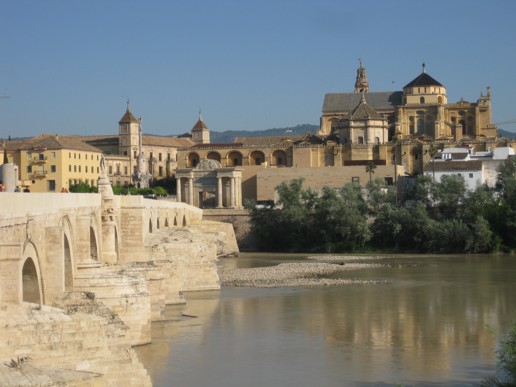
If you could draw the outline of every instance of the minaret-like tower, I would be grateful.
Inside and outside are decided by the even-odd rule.
[[[368,86],[368,82],[366,72],[366,70],[362,65],[361,59],[359,59],[359,63],[360,65],[358,69],[357,70],[357,75],[355,84],[355,88],[354,92],[357,93],[368,92],[369,87]]]
[[[210,142],[210,130],[202,120],[201,111],[199,111],[199,116],[198,120],[194,126],[191,131],[192,135],[192,141],[196,143],[197,144],[209,144]]]

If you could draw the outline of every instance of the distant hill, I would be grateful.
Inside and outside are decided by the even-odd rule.
[[[309,132],[314,134],[319,130],[319,125],[303,124],[293,127],[279,128],[275,128],[257,131],[226,131],[222,132],[210,131],[210,143],[232,143],[236,137],[250,137],[273,136],[294,136],[303,135]]]
[[[503,137],[512,139],[516,139],[516,133],[514,132],[509,131],[501,129],[499,129],[498,132],[499,137]]]

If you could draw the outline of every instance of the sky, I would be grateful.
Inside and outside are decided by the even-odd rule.
[[[359,57],[367,71],[370,91],[400,90],[421,72],[423,61],[429,74],[447,87],[449,103],[463,99],[474,103],[487,86],[491,86],[493,122],[516,121],[516,0],[436,0],[429,2],[409,0],[159,0],[0,0],[0,98],[0,115],[0,138],[30,136],[45,133],[88,135],[118,134],[118,122],[125,112],[127,99],[134,114],[142,117],[144,134],[175,135],[189,131],[197,120],[200,110],[204,121],[211,130],[260,130],[319,123],[324,95],[331,92],[353,92]],[[516,123],[498,125],[503,129],[516,131]]]

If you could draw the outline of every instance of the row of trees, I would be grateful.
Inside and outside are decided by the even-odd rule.
[[[481,186],[474,191],[468,191],[462,176],[444,176],[438,183],[430,176],[420,175],[399,194],[395,186],[387,186],[378,179],[371,179],[364,190],[354,183],[346,185],[340,189],[325,187],[319,192],[303,188],[303,178],[280,184],[277,189],[279,199],[276,206],[257,206],[252,202],[245,203],[251,212],[252,230],[260,249],[268,251],[314,251],[337,252],[378,249],[385,251],[409,252],[462,253],[482,253],[516,249],[516,159],[512,159],[500,167],[496,187]]]

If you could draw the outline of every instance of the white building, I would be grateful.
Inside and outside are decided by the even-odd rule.
[[[474,190],[483,184],[493,187],[496,182],[498,166],[510,157],[515,155],[515,151],[509,147],[500,147],[493,150],[479,152],[475,152],[470,148],[444,148],[435,158],[425,165],[424,172],[425,175],[435,176],[435,181],[440,181],[443,175],[456,175],[464,177],[467,189]]]

